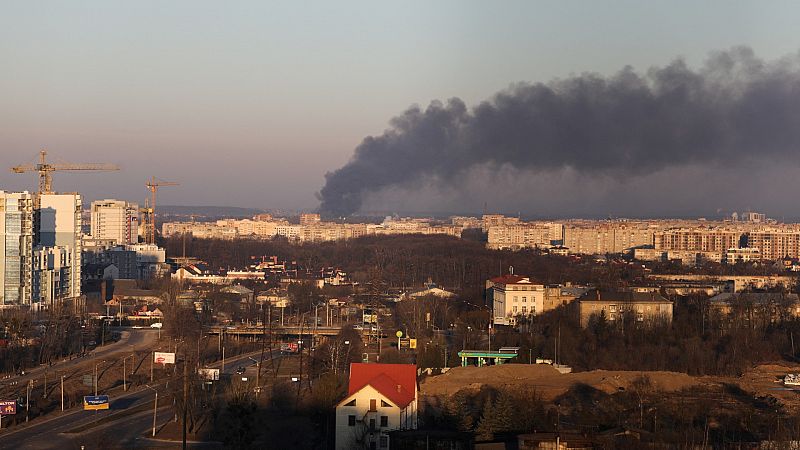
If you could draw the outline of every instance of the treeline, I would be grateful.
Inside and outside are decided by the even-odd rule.
[[[368,282],[373,279],[375,270],[389,287],[418,286],[429,279],[445,288],[473,295],[481,295],[486,279],[508,273],[511,266],[515,273],[532,277],[539,282],[547,284],[566,283],[592,283],[603,287],[613,283],[630,281],[642,276],[642,266],[613,263],[597,263],[588,257],[577,260],[567,257],[547,255],[535,250],[511,251],[487,250],[482,242],[445,236],[401,235],[397,236],[371,236],[352,240],[318,243],[292,244],[284,239],[262,240],[237,240],[231,241],[185,238],[186,254],[208,262],[212,268],[241,268],[253,263],[253,257],[275,255],[281,260],[296,261],[303,269],[314,270],[324,267],[338,267],[348,272],[358,282]],[[181,237],[163,240],[168,255],[182,255],[184,242]]]
[[[585,329],[581,327],[575,309],[577,305],[558,309],[535,317],[521,326],[521,331],[510,330],[500,331],[495,339],[496,345],[522,346],[521,354],[556,359],[578,371],[600,369],[617,370],[673,371],[696,375],[738,375],[759,362],[784,360],[797,362],[794,339],[800,335],[800,320],[791,316],[773,317],[769,310],[742,307],[734,308],[727,317],[708,307],[708,299],[701,297],[676,297],[672,322],[645,327],[637,323],[633,317],[628,317],[621,323],[608,321],[602,316],[595,317]]]

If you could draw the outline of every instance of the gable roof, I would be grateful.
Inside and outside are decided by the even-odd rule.
[[[416,365],[410,364],[381,364],[351,363],[348,397],[366,386],[370,385],[400,408],[404,408],[416,398]]]

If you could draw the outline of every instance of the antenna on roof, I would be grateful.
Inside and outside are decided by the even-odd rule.
[[[509,274],[512,275],[514,274],[513,267],[514,266],[509,266]]]

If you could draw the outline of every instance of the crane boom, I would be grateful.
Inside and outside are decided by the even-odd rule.
[[[156,229],[155,218],[155,212],[158,188],[162,187],[173,186],[178,186],[179,183],[161,180],[154,176],[145,184],[151,194],[150,205],[145,215],[146,223],[146,243],[151,244],[155,244]]]
[[[47,154],[47,150],[40,150],[40,159],[38,164],[21,165],[10,168],[13,173],[18,173],[39,172],[39,194],[46,194],[52,193],[52,172],[59,171],[115,171],[121,169],[114,164],[98,163],[87,163],[77,164],[69,163],[51,164],[46,161]]]

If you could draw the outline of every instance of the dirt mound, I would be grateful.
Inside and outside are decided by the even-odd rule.
[[[535,365],[508,364],[499,366],[477,367],[461,367],[452,369],[445,374],[425,379],[420,386],[422,394],[430,396],[449,395],[463,389],[477,390],[484,386],[509,389],[520,388],[535,388],[546,400],[554,398],[562,394],[575,384],[586,384],[608,393],[627,389],[640,377],[647,376],[656,389],[664,391],[674,391],[705,383],[706,380],[681,373],[667,372],[615,371],[596,370],[598,371],[562,374],[549,365]]]

